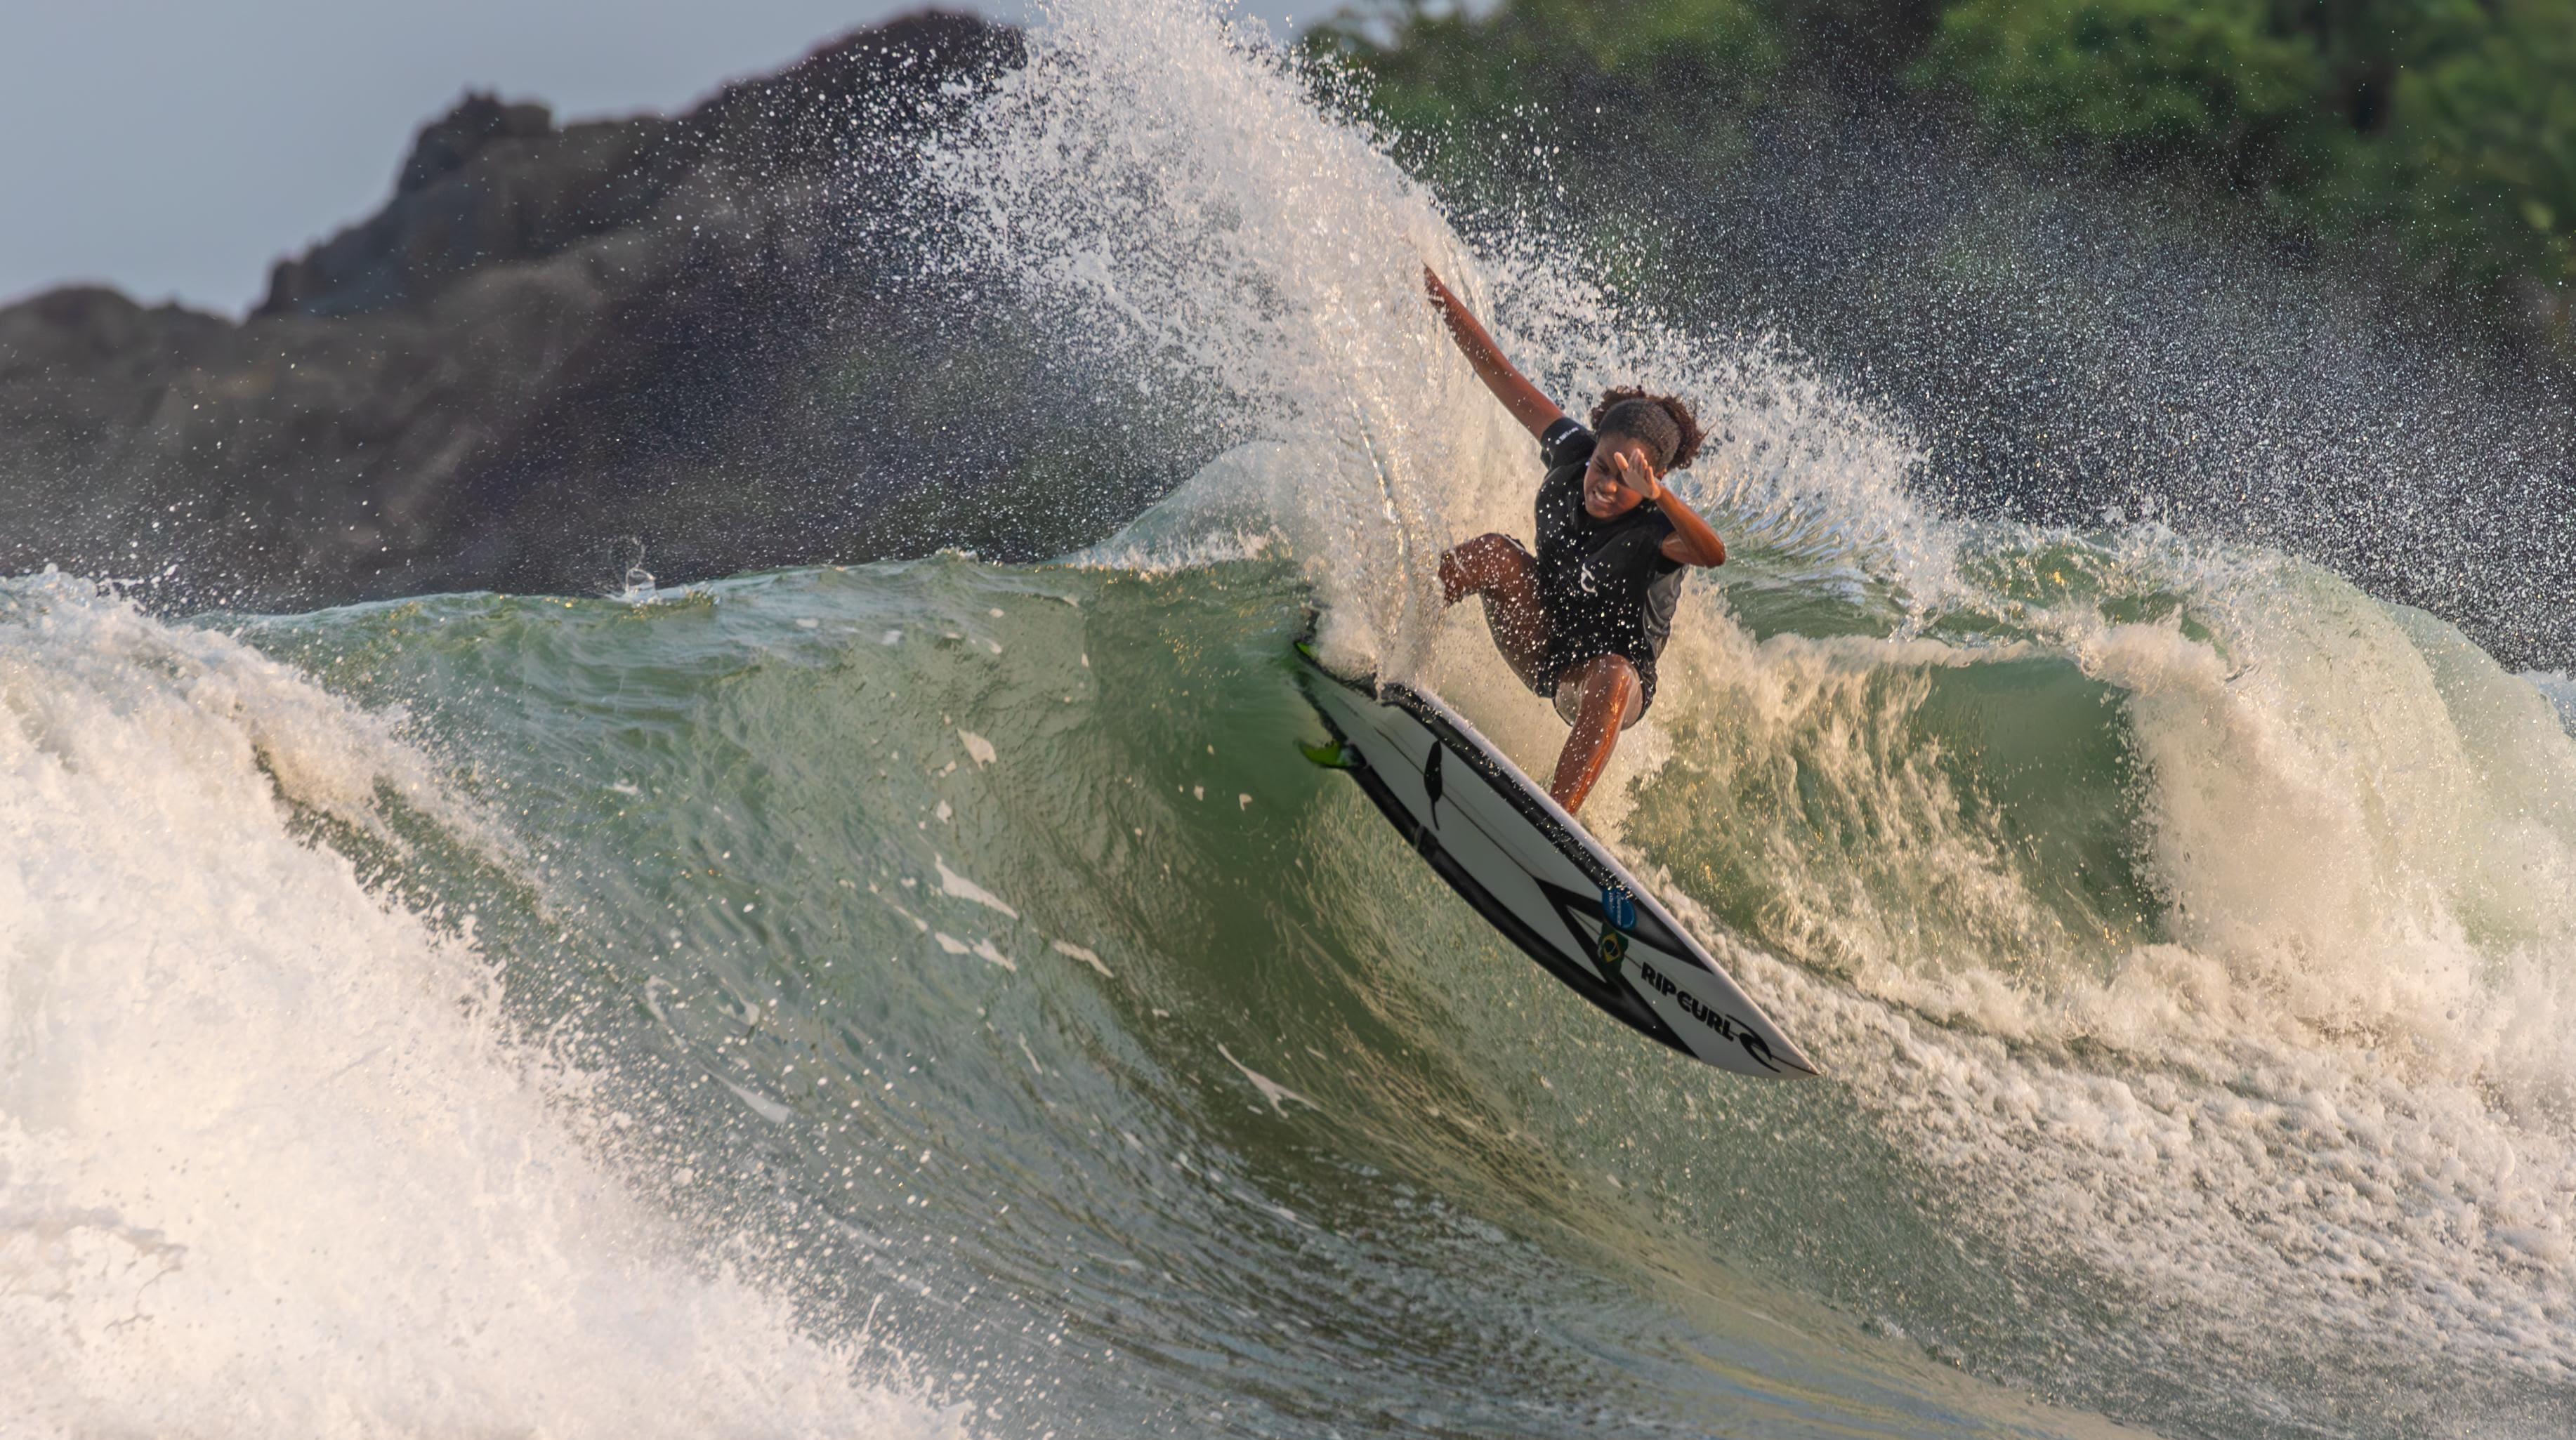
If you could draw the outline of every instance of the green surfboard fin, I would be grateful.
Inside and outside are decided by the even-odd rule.
[[[1299,744],[1298,749],[1311,762],[1322,768],[1340,770],[1352,769],[1355,762],[1343,744],[1338,739],[1315,745]]]

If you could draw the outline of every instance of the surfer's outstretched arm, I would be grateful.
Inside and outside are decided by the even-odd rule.
[[[1478,320],[1427,264],[1423,272],[1425,287],[1432,308],[1441,316],[1456,344],[1484,384],[1533,435],[1543,437],[1548,428],[1566,417],[1563,411],[1510,363]]]

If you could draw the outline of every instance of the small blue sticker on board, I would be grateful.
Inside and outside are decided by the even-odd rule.
[[[1636,922],[1636,912],[1633,899],[1625,890],[1606,888],[1601,893],[1602,915],[1607,925],[1613,929],[1623,931],[1632,929]]]

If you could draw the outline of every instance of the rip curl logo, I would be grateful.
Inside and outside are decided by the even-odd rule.
[[[1641,963],[1640,978],[1647,986],[1673,1001],[1682,1012],[1712,1030],[1721,1038],[1735,1041],[1755,1062],[1776,1073],[1780,1068],[1772,1059],[1766,1042],[1749,1028],[1706,1005],[1659,970],[1651,961]]]

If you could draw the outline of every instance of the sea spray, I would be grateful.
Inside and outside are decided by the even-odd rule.
[[[1773,343],[1713,344],[1644,305],[1620,303],[1586,276],[1574,227],[1543,215],[1480,251],[1461,243],[1435,198],[1399,170],[1360,122],[1325,115],[1289,54],[1198,0],[1104,0],[1051,6],[1031,38],[1027,68],[1003,79],[969,126],[944,140],[930,167],[965,212],[959,261],[992,270],[1058,322],[1061,343],[1138,386],[1185,385],[1205,395],[1205,423],[1241,443],[1089,559],[1134,565],[1234,553],[1274,538],[1303,560],[1327,612],[1327,637],[1392,678],[1420,671],[1444,630],[1435,585],[1438,552],[1480,530],[1526,530],[1534,445],[1486,395],[1423,300],[1422,267],[1443,270],[1530,373],[1579,416],[1606,385],[1650,382],[1698,405],[1712,438],[1703,459],[1674,483],[1747,545],[1805,553],[1850,584],[1917,603],[1946,584],[1940,526],[1904,493],[1920,453],[1898,426],[1796,364]]]
[[[2572,732],[2576,732],[2576,676],[2562,672],[2529,672],[2522,677],[2550,702]]]

